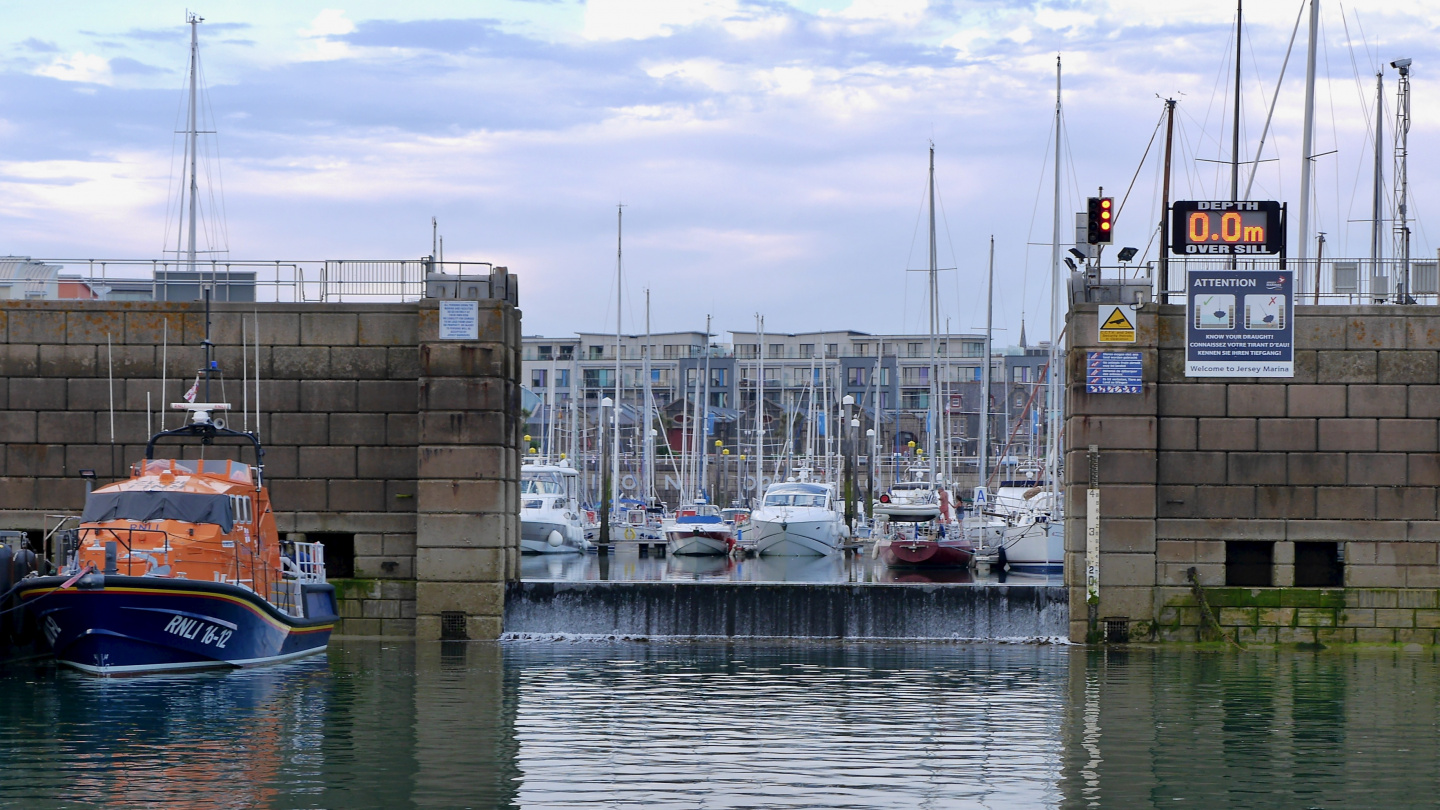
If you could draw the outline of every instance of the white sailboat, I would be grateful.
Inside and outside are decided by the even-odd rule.
[[[1060,61],[1057,56],[1053,218],[1051,264],[1051,340],[1047,379],[1048,409],[1045,480],[1027,487],[1000,487],[992,498],[983,485],[977,488],[974,509],[966,524],[966,532],[976,547],[975,562],[1012,570],[1034,573],[1058,573],[1063,571],[1064,555],[1063,515],[1060,484],[1062,449],[1060,438],[1061,402],[1060,371],[1061,302],[1067,288],[1065,276],[1060,269],[1062,104]]]

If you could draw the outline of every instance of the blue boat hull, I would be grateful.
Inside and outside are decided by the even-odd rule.
[[[17,594],[57,661],[91,674],[110,675],[262,665],[321,652],[326,648],[336,619],[333,589],[327,585],[306,585],[307,618],[296,618],[281,612],[249,590],[228,584],[171,579],[90,574],[68,589],[61,589],[64,577],[45,577],[29,580]]]

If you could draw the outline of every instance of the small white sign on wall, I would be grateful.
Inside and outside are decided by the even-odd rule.
[[[439,306],[439,340],[478,340],[478,301],[440,301]]]

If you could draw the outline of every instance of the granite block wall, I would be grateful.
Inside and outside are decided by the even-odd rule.
[[[1430,308],[1415,306],[1297,307],[1294,314],[1296,340],[1295,377],[1284,379],[1184,377],[1184,307],[1147,305],[1140,311],[1136,346],[1097,343],[1096,305],[1078,305],[1069,316],[1072,346],[1067,365],[1067,580],[1072,589],[1072,637],[1085,638],[1084,551],[1086,447],[1100,447],[1102,592],[1099,616],[1129,618],[1145,634],[1193,639],[1199,611],[1186,577],[1192,567],[1205,588],[1225,586],[1228,542],[1249,540],[1272,544],[1271,588],[1294,586],[1296,543],[1337,543],[1343,566],[1342,588],[1440,589],[1440,457],[1436,431],[1440,426],[1440,320]],[[1083,384],[1087,351],[1136,350],[1145,354],[1144,393],[1133,395],[1090,395]],[[1383,614],[1379,621],[1394,620],[1393,630],[1415,629],[1413,617]],[[1254,619],[1280,619],[1255,605]]]

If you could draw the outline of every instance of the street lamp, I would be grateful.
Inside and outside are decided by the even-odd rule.
[[[852,418],[852,409],[855,403],[855,398],[847,393],[842,399],[845,422],[851,429],[845,431],[842,446],[844,469],[843,473],[846,523],[853,537],[855,528],[854,441],[853,429],[858,427],[858,419]]]
[[[873,427],[866,431],[869,447],[869,451],[867,467],[867,488],[866,511],[867,517],[873,519],[875,468],[877,464],[876,441],[876,432]]]

